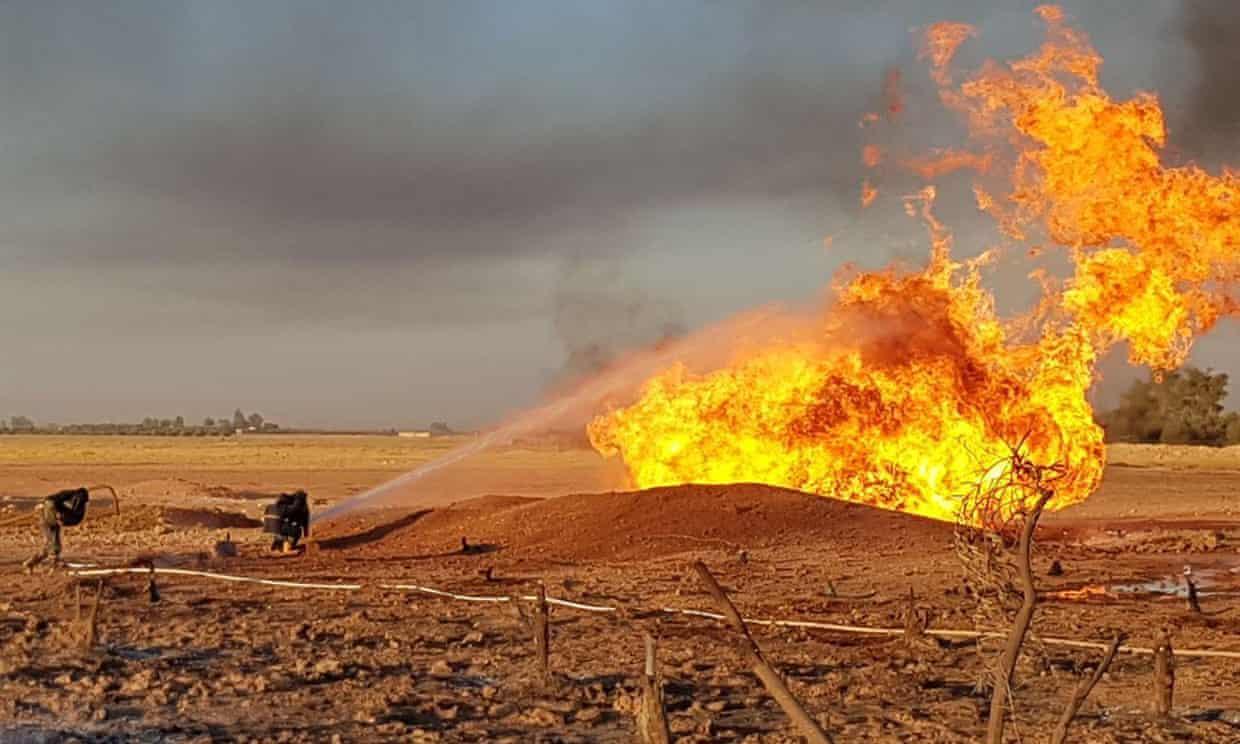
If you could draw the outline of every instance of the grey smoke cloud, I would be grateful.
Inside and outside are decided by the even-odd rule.
[[[600,260],[579,255],[568,257],[561,266],[554,295],[553,319],[554,329],[566,352],[564,364],[551,380],[553,386],[574,383],[615,363],[622,353],[682,337],[687,331],[682,309],[674,301],[652,297],[632,275],[633,267],[627,266],[619,256]]]
[[[1235,144],[1240,137],[1240,44],[1240,4],[1227,0],[1184,0],[1180,29],[1195,69],[1195,76],[1185,107],[1171,118],[1173,140],[1189,154],[1217,160],[1235,156]]]
[[[855,182],[848,164],[856,158],[848,148],[821,152],[821,132],[851,117],[852,111],[835,111],[814,86],[773,81],[743,83],[721,94],[721,108],[631,114],[629,118],[581,124],[547,122],[547,128],[519,142],[490,142],[487,131],[503,113],[503,101],[486,102],[452,122],[450,136],[428,148],[422,138],[436,138],[414,114],[369,111],[369,131],[348,131],[353,111],[253,110],[222,123],[179,122],[135,141],[120,141],[86,165],[95,178],[149,196],[186,202],[234,219],[323,225],[404,226],[429,233],[494,231],[499,234],[587,227],[613,228],[614,216],[704,196],[735,198],[821,193],[830,199],[849,199]],[[425,241],[414,247],[384,243],[365,245],[350,257],[357,260],[458,250],[450,241]],[[330,261],[337,249],[272,243],[262,249]],[[471,250],[492,254],[510,249],[516,241],[476,241]],[[124,249],[141,252],[143,246],[130,244]],[[727,125],[702,124],[713,119]]]
[[[210,2],[48,0],[0,5],[0,313],[24,320],[0,326],[0,345],[18,362],[0,368],[0,416],[22,413],[45,419],[213,414],[237,406],[311,424],[396,425],[433,420],[481,424],[535,399],[549,378],[603,346],[610,351],[657,337],[666,325],[692,327],[758,303],[811,296],[845,260],[870,266],[922,255],[923,233],[890,202],[864,214],[858,208],[860,115],[881,105],[885,70],[898,67],[911,100],[927,93],[910,31],[935,19],[980,23],[984,33],[965,58],[1024,51],[1037,41],[1037,27],[1024,0],[853,3],[783,2],[582,3],[434,2]],[[1189,68],[1190,45],[1177,31],[1177,7],[1108,0],[1067,4],[1107,56],[1106,81],[1123,90],[1154,86],[1160,69]],[[950,117],[922,117],[910,106],[903,125],[930,140],[953,141]],[[65,373],[87,349],[96,364],[88,380]],[[943,213],[968,219],[944,194]]]

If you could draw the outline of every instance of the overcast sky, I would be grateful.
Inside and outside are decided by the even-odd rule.
[[[0,413],[60,422],[228,414],[238,406],[293,425],[410,426],[437,420],[479,426],[533,402],[582,350],[629,345],[708,322],[756,304],[812,298],[846,260],[872,266],[926,255],[920,227],[904,218],[894,197],[859,210],[861,114],[878,106],[884,70],[901,67],[914,102],[927,83],[916,54],[915,28],[941,18],[974,22],[983,32],[964,59],[1026,53],[1040,38],[1030,2],[1019,0],[819,2],[510,0],[433,2],[28,0],[0,6]],[[1236,130],[1237,22],[1229,0],[1192,3],[1084,0],[1065,4],[1106,56],[1105,80],[1116,94],[1155,88],[1168,104],[1177,153],[1225,161]],[[905,125],[929,142],[958,135],[929,112]],[[1204,344],[1198,361],[1240,373],[1225,341]],[[974,216],[944,207],[958,233],[981,229]]]

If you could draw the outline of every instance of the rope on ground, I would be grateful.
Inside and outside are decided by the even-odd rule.
[[[357,591],[363,588],[362,584],[296,582],[230,575],[185,569],[167,568],[154,568],[154,572],[158,574],[190,576],[198,576],[221,581],[258,584],[279,587],[350,591]],[[131,568],[89,569],[71,571],[73,575],[84,577],[95,577],[122,574],[138,574],[149,575],[152,569],[144,567],[133,567]]]
[[[905,629],[844,625],[811,621],[752,619],[746,618],[745,623],[754,625],[814,629],[846,633],[891,636],[902,636],[906,634]],[[1006,639],[1006,632],[928,628],[923,632],[927,635],[945,638],[970,639]],[[1108,650],[1108,643],[1039,636],[1039,640],[1044,644],[1075,648]],[[1177,648],[1176,655],[1207,658],[1240,658],[1240,651],[1197,649],[1186,649],[1182,654]],[[661,608],[662,613],[679,614],[721,620],[724,616],[712,612],[672,608]],[[1149,655],[1155,653],[1153,648],[1134,646],[1120,646],[1118,652]]]
[[[197,576],[215,580],[256,584],[288,588],[348,591],[359,591],[366,587],[362,584],[295,582],[224,574],[186,569],[154,568],[154,573],[187,576]],[[851,634],[886,636],[902,636],[907,632],[902,628],[872,627],[799,620],[744,618],[746,624],[762,626],[812,629]],[[416,584],[392,583],[377,583],[375,587],[390,590],[415,592],[451,600],[480,603],[499,603],[536,600],[533,595],[508,596],[474,595],[459,594]],[[1003,632],[929,628],[924,632],[928,635],[945,638],[972,639],[998,639],[1007,637]],[[1176,648],[1177,657],[1240,659],[1240,651]],[[149,574],[152,569],[143,567],[74,570],[69,573],[76,576],[91,577],[124,574]],[[1044,644],[1075,648],[1107,650],[1109,645],[1105,643],[1042,636],[1038,638]],[[547,596],[546,603],[587,612],[614,613],[620,611],[618,607],[585,604]],[[721,614],[700,610],[669,607],[663,607],[658,610],[663,613],[717,620],[724,619]],[[1120,646],[1119,653],[1153,655],[1154,648],[1134,646]]]
[[[385,589],[420,592],[425,594],[469,602],[509,602],[514,600],[535,601],[536,597],[532,595],[515,596],[486,596],[457,594],[415,584],[391,584],[381,583],[377,586]],[[619,610],[615,607],[585,604],[547,596],[546,600],[547,604],[562,606],[588,612],[603,613],[613,613]]]

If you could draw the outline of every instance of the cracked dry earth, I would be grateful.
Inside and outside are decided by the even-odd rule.
[[[365,583],[362,592],[305,590],[159,575],[157,603],[151,603],[145,574],[114,577],[103,582],[95,646],[82,650],[74,579],[64,574],[20,575],[16,565],[34,539],[13,529],[0,535],[0,741],[361,741],[584,742],[631,741],[644,632],[657,637],[674,741],[792,742],[800,740],[734,648],[735,636],[715,620],[660,612],[665,607],[714,609],[687,566],[696,558],[709,565],[745,616],[902,628],[910,589],[932,628],[972,628],[971,604],[962,592],[950,526],[757,485],[574,496],[547,500],[489,496],[448,507],[367,513],[330,525],[305,556],[269,556],[254,528],[229,527],[242,553],[226,560],[203,555],[236,519],[163,517],[159,506],[112,525],[66,533],[67,557],[118,563],[143,555],[163,565],[299,581]],[[1123,629],[1132,645],[1149,646],[1162,626],[1171,629],[1176,647],[1240,650],[1240,616],[1233,591],[1240,582],[1240,529],[1233,520],[1168,519],[1116,528],[1114,520],[1055,517],[1040,534],[1036,565],[1044,591],[1133,583],[1177,573],[1186,562],[1213,579],[1200,616],[1174,596],[1129,591],[1076,601],[1048,595],[1035,625],[1042,635],[1102,641]],[[837,741],[969,742],[981,739],[988,700],[976,689],[994,646],[755,625],[753,635],[792,689]],[[1072,741],[1240,742],[1240,663],[1233,659],[1178,658],[1175,714],[1164,721],[1151,716],[1152,658],[1124,653],[1096,689],[1075,724]],[[1098,652],[1049,646],[1020,664],[1011,741],[1045,741],[1078,678],[1101,656]],[[551,608],[551,682],[539,680],[528,621],[514,603],[474,603],[378,588],[379,582],[411,582],[472,595],[528,595],[542,581],[551,596],[620,609],[608,614]],[[96,584],[83,583],[83,604],[89,609]],[[1052,559],[1064,567],[1062,576],[1047,575]]]

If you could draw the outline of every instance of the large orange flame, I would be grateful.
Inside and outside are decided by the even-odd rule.
[[[967,111],[974,134],[980,138],[999,136],[1016,144],[1017,154],[1010,165],[1011,189],[1005,197],[985,204],[1012,237],[1019,239],[1040,227],[1054,243],[1070,248],[1077,268],[1062,298],[1063,309],[1103,347],[1126,340],[1131,362],[1167,369],[1183,364],[1194,337],[1210,329],[1221,316],[1237,309],[1233,291],[1240,273],[1240,183],[1231,171],[1215,177],[1194,166],[1166,167],[1159,156],[1166,139],[1162,109],[1154,96],[1144,92],[1127,101],[1114,102],[1098,84],[1101,59],[1084,34],[1065,25],[1062,10],[1044,5],[1037,12],[1048,25],[1048,39],[1035,54],[1004,66],[990,63],[951,98]]]
[[[1132,361],[1169,369],[1183,362],[1193,339],[1236,305],[1229,294],[1240,274],[1237,240],[1240,189],[1233,174],[1213,176],[1195,167],[1166,168],[1158,156],[1164,141],[1162,111],[1152,94],[1116,103],[1097,84],[1101,59],[1082,33],[1066,25],[1061,10],[1045,5],[1036,11],[1049,27],[1046,41],[1033,55],[1005,64],[989,62],[963,84],[954,87],[950,65],[959,47],[977,32],[965,24],[937,24],[926,29],[923,52],[945,104],[962,110],[985,155],[940,154],[913,162],[927,179],[960,166],[1010,175],[1008,187],[974,186],[978,207],[997,217],[1006,236],[1017,241],[1037,231],[1068,250],[1076,271],[1061,287],[1039,272],[1046,294],[1038,312],[1019,321],[1002,322],[980,280],[978,262],[963,265],[950,257],[950,234],[931,214],[932,187],[907,206],[928,222],[933,248],[928,268],[856,274],[845,280],[818,319],[810,341],[775,343],[740,355],[730,366],[704,375],[673,367],[647,382],[637,403],[599,415],[588,428],[598,451],[622,457],[638,487],[686,483],[763,482],[948,520],[957,518],[962,495],[1001,476],[1015,448],[1023,460],[1064,469],[1048,508],[1059,508],[1088,498],[1100,481],[1104,460],[1102,436],[1086,397],[1099,353],[1127,341]],[[872,202],[875,193],[867,181],[862,203]]]
[[[1032,460],[1070,464],[1070,476],[1058,488],[1056,507],[1082,500],[1098,485],[1103,461],[1101,435],[1083,393],[1090,381],[1095,356],[1086,338],[1074,332],[1048,333],[1034,344],[1017,344],[994,314],[991,297],[980,285],[977,268],[950,261],[947,235],[928,213],[937,250],[925,272],[889,271],[859,274],[846,284],[823,313],[814,340],[751,352],[730,367],[698,377],[677,366],[648,382],[637,404],[600,416],[588,427],[592,442],[603,454],[622,456],[638,486],[645,487],[683,483],[764,482],[949,520],[956,516],[959,496],[982,479],[1000,477],[1003,460],[1018,441]]]

